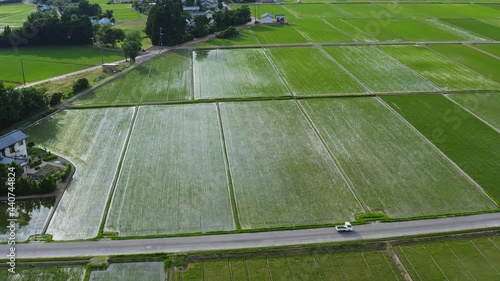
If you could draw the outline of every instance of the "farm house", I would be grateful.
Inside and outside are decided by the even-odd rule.
[[[9,164],[14,161],[19,164],[23,165],[26,161],[28,153],[27,152],[26,143],[27,135],[21,131],[17,130],[10,133],[0,137],[0,164]]]
[[[272,24],[273,22],[273,15],[269,14],[270,13],[266,13],[262,15],[262,23],[267,24]]]

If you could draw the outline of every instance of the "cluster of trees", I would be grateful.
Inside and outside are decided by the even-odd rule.
[[[36,112],[47,109],[50,104],[52,106],[60,102],[62,94],[58,93],[47,95],[45,90],[29,87],[31,88],[15,89],[11,87],[5,88],[0,81],[0,130],[4,129],[18,121],[31,116]]]
[[[100,17],[106,16],[112,20],[113,10],[108,10],[103,13],[101,7],[97,4],[91,4],[86,0],[79,2],[78,6],[63,7],[60,18],[56,11],[46,12],[35,12],[30,15],[21,28],[12,28],[6,26],[0,36],[0,47],[7,47],[25,45],[31,46],[44,45],[79,45],[92,44],[95,40],[97,26],[93,26],[89,17],[99,16]]]
[[[151,40],[153,45],[174,45],[182,43],[189,40],[193,37],[201,37],[215,32],[227,30],[230,26],[235,26],[247,23],[251,20],[251,13],[250,8],[246,5],[234,10],[224,9],[219,10],[214,13],[212,23],[204,15],[195,17],[193,26],[188,26],[186,19],[190,19],[190,15],[183,12],[181,0],[161,0],[149,10],[146,26],[146,33]],[[232,32],[234,34],[232,30],[228,34]]]
[[[36,180],[25,177],[21,171],[23,171],[23,169],[20,165],[13,162],[12,164],[6,165],[0,164],[0,196],[6,196],[9,191],[7,183],[8,167],[15,167],[15,194],[19,196],[26,195],[41,194],[45,194],[53,192],[55,190],[58,177],[57,175],[52,173],[45,175],[41,180]]]

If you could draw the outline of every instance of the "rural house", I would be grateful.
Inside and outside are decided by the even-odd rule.
[[[0,164],[9,164],[13,161],[21,165],[24,165],[27,159],[28,154],[26,144],[27,135],[25,135],[22,131],[17,130],[10,133],[0,137]]]
[[[285,23],[285,15],[283,14],[277,14],[276,17],[276,23],[283,24]]]
[[[272,24],[273,22],[273,15],[269,14],[270,13],[266,13],[262,15],[262,23],[267,24]]]

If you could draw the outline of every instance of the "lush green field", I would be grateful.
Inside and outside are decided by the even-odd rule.
[[[218,230],[231,230],[235,229],[231,207],[231,201],[216,108],[215,104],[200,104],[196,105],[162,106],[149,106],[140,108],[120,174],[107,221],[105,231],[116,232],[123,236],[196,232],[204,232]]]
[[[225,39],[219,38],[215,38],[206,42],[202,42],[197,44],[196,46],[204,47],[211,46],[222,46],[245,45],[255,45],[257,44],[257,40],[253,33],[251,29],[244,29],[239,31],[239,35],[236,36],[231,38]]]
[[[90,277],[90,281],[109,281],[113,280],[128,281],[136,281],[140,280],[151,281],[163,281],[165,280],[162,262],[136,262],[134,263],[115,263],[110,265],[106,270],[98,271],[92,271]]]
[[[292,43],[306,43],[310,41],[305,37],[292,25],[259,25],[251,28],[259,44],[269,44]]]
[[[385,96],[383,99],[444,153],[471,177],[485,190],[498,201],[500,201],[500,189],[498,184],[500,180],[500,145],[500,136],[498,132],[470,114],[451,101],[440,95],[411,95],[409,96]]]
[[[310,42],[326,43],[327,42],[352,42],[351,36],[347,34],[341,29],[337,27],[323,19],[302,19],[300,20],[294,20],[294,26],[297,30],[301,31]]]
[[[500,45],[496,44],[497,45],[475,45],[474,47],[478,48],[489,53],[494,55],[499,58],[500,58]]]
[[[0,65],[2,65],[2,72],[0,72],[0,80],[21,83],[23,82],[21,59],[22,57],[26,82],[32,82],[49,78],[84,69],[96,65],[100,65],[102,61],[107,62],[113,62],[124,59],[121,52],[105,50],[101,50],[92,46],[70,46],[58,47],[52,46],[50,47],[39,47],[21,48],[18,53],[13,49],[0,49]]]
[[[294,95],[299,95],[303,96],[312,95],[358,93],[362,93],[367,92],[357,82],[346,73],[334,62],[318,48],[271,48],[267,50],[278,71]]]
[[[430,48],[463,65],[495,81],[500,82],[500,60],[495,60],[490,56],[474,49],[463,45],[429,45],[429,49]]]
[[[294,101],[268,101],[264,102],[227,103],[221,104],[221,113],[228,156],[232,179],[241,226],[245,229],[338,222],[354,218],[355,213],[363,212],[361,206],[357,203],[337,166],[308,123]]]
[[[313,280],[340,280],[375,281],[403,280],[400,273],[387,254],[382,251],[368,251],[356,253],[334,253],[299,255],[287,255],[275,257],[235,258],[199,261],[190,264],[186,270],[175,270],[171,272],[171,281],[225,281],[236,280],[241,281],[245,280],[278,281]]]
[[[500,27],[496,26],[483,22],[473,19],[443,19],[441,20],[458,27],[480,35],[488,39],[493,40],[500,40]]]
[[[115,175],[132,117],[133,108],[107,108],[109,109],[73,110],[65,111],[41,122],[26,131],[31,141],[67,158],[75,165],[77,170],[71,183],[65,191],[46,232],[52,234],[55,240],[91,238],[97,235],[99,227],[113,179]]]
[[[15,274],[8,272],[6,267],[2,267],[0,271],[0,279],[7,281],[48,281],[46,280],[55,281],[82,281],[85,273],[85,268],[82,266],[65,266],[55,267],[57,266],[49,267],[22,267],[16,266]]]
[[[452,94],[447,96],[485,121],[493,127],[500,131],[500,115],[497,113],[500,112],[500,93],[480,93],[476,94]]]
[[[198,99],[227,98],[258,97],[269,96],[284,96],[290,94],[271,64],[265,52],[260,49],[240,49],[236,50],[199,50],[194,52],[193,57],[194,97]]]
[[[35,5],[17,4],[10,5],[0,6],[0,30],[3,32],[5,26],[9,26],[13,28],[16,27],[21,27],[31,13],[35,11]]]
[[[425,243],[408,246],[398,246],[394,248],[410,274],[415,281],[433,280],[498,280],[500,273],[500,268],[498,261],[500,258],[500,237],[496,237],[440,242]]]
[[[399,92],[422,91],[434,91],[438,89],[425,79],[417,75],[409,69],[385,53],[374,47],[366,46],[357,46],[355,47],[324,47],[325,51],[341,64],[358,79],[369,89],[373,92]]]
[[[376,98],[313,100],[301,101],[307,113],[315,124],[328,147],[337,160],[344,173],[351,181],[357,194],[371,211],[383,211],[391,217],[407,217],[494,209],[495,205],[481,193],[453,166],[430,145],[380,102]],[[448,196],[453,193],[453,197]]]
[[[125,76],[113,81],[85,96],[78,100],[75,104],[85,105],[108,104],[137,104],[153,102],[180,101],[190,99],[191,95],[191,61],[190,54],[186,52],[170,52],[133,70]]]
[[[32,235],[37,234],[41,234],[44,226],[46,225],[49,215],[52,210],[55,203],[55,198],[49,198],[46,199],[20,200],[16,202],[16,210],[18,214],[18,221],[16,231],[16,241],[25,241]],[[9,232],[8,226],[10,222],[6,220],[10,218],[8,209],[9,207],[7,201],[1,201],[0,204],[0,226],[0,241],[7,242]]]
[[[434,83],[443,89],[452,90],[479,90],[500,89],[500,84],[441,55],[436,53],[424,46],[380,46],[381,49],[403,63]]]

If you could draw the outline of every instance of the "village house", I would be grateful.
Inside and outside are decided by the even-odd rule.
[[[15,162],[23,166],[24,166],[27,160],[28,155],[26,143],[27,136],[21,131],[17,130],[10,133],[0,137],[0,164],[5,164],[7,165],[14,161]]]
[[[273,22],[273,15],[269,14],[270,13],[266,13],[262,15],[262,23],[265,24],[272,24]]]

